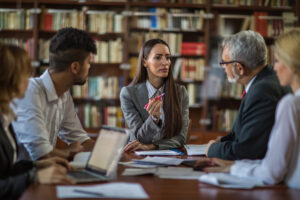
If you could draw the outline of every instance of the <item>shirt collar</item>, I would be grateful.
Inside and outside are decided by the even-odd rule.
[[[146,85],[148,92],[148,98],[154,97],[152,96],[159,90],[160,93],[163,93],[164,89],[164,84],[158,89],[156,89],[147,79],[146,84]]]
[[[40,76],[42,77],[40,77],[42,81],[46,92],[47,98],[49,102],[52,101],[57,100],[58,98],[52,79],[48,70],[47,70]]]
[[[252,84],[256,77],[255,75],[250,81],[246,87],[245,90],[245,91],[247,94]]]

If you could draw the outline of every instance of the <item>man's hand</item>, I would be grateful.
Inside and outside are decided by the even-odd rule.
[[[136,140],[133,141],[125,146],[123,150],[123,152],[132,152],[138,150],[151,150],[155,149],[155,145],[151,144],[144,144]]]
[[[53,165],[60,165],[68,169],[71,169],[72,168],[69,164],[67,160],[59,157],[50,157],[52,158],[41,159],[43,160],[38,160],[34,162],[35,167],[39,169],[41,168],[45,168]]]
[[[202,170],[208,173],[209,172],[218,172],[229,173],[231,166],[236,162],[232,161],[224,160],[216,158],[201,158],[196,162],[195,167],[200,166],[207,166]]]
[[[206,154],[207,157],[208,151],[209,149],[212,144],[218,142],[215,140],[210,140],[207,145],[205,154]]]
[[[53,165],[53,166],[38,170],[36,174],[38,183],[45,184],[74,184],[75,182],[66,176],[67,170],[66,168],[61,166],[62,165]]]

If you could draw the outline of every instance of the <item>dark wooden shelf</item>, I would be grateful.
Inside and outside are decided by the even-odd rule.
[[[123,38],[124,36],[124,34],[122,33],[105,33],[101,34],[93,32],[88,33],[93,37],[98,39],[101,40],[111,40],[119,38]],[[40,38],[44,38],[48,39],[52,37],[56,34],[57,31],[50,31],[40,30],[39,32]]]
[[[213,100],[208,100],[208,102],[209,104],[217,106],[218,109],[238,109],[241,103],[241,99],[239,99],[231,97],[221,97],[221,98]]]
[[[0,30],[0,37],[3,38],[11,38],[26,39],[33,38],[33,30]]]
[[[132,2],[128,4],[132,7],[156,7],[173,8],[193,8],[197,9],[201,8],[205,9],[207,7],[203,4],[199,4],[181,3],[166,3],[144,2]]]
[[[168,32],[172,33],[173,32],[187,34],[204,34],[204,31],[202,30],[189,30],[173,29],[159,29],[143,28],[130,28],[130,31],[137,32]]]
[[[89,103],[94,105],[109,106],[120,106],[120,100],[118,99],[101,99],[97,100],[92,98],[73,98],[74,103],[78,105],[81,104],[85,104]]]
[[[230,6],[216,5],[212,5],[212,9],[220,11],[220,10],[228,12],[229,11],[258,11],[275,12],[280,12],[289,11],[293,11],[293,7],[274,7],[256,6]]]
[[[88,6],[124,6],[128,3],[126,2],[118,2],[110,1],[112,2],[107,1],[103,1],[87,0],[83,1],[85,2],[80,2],[77,0],[67,0],[69,1],[63,0],[38,0],[39,4],[54,5],[71,5]]]
[[[123,76],[124,70],[123,71],[120,67],[121,63],[93,63],[91,68],[90,69],[89,76],[97,76],[101,75],[106,76],[115,76],[120,77],[118,76]]]
[[[199,58],[203,58],[206,56],[204,55],[184,55],[178,54],[180,55],[174,54],[176,55],[171,55],[171,58],[195,58],[195,59]],[[129,53],[129,56],[132,57],[137,57],[140,55],[137,53]]]
[[[185,80],[177,80],[175,81],[179,84],[187,84],[191,83],[196,84],[201,84],[204,82],[201,80],[193,80],[187,79]]]

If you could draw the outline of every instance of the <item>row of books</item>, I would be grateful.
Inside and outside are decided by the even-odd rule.
[[[223,15],[219,17],[219,33],[221,36],[225,36],[233,34],[236,32],[246,30],[253,30],[260,33],[264,37],[275,37],[279,36],[282,32],[287,31],[294,27],[295,21],[295,16],[293,12],[283,12],[281,16],[269,16],[267,12],[254,12],[252,16],[243,16],[240,18],[233,15]]]
[[[139,33],[131,33],[131,35],[129,39],[129,52],[132,53],[138,53],[142,47],[144,43],[145,42],[150,39],[157,38],[159,38],[167,42],[169,45],[171,53],[171,55],[176,55],[180,54],[181,50],[182,38],[182,34],[180,33],[170,33],[152,32],[147,32],[143,34]]]
[[[204,18],[205,13],[204,10],[197,10],[192,13],[190,11],[183,9],[169,9],[169,11],[165,8],[150,8],[150,9],[142,12],[149,13],[154,13],[150,16],[147,15],[135,16],[130,20],[130,26],[133,28],[161,29],[178,30],[184,30],[188,31],[195,30],[203,30]]]
[[[97,55],[94,56],[94,58],[93,62],[96,63],[121,63],[123,59],[123,43],[121,39],[122,38],[119,38],[115,40],[104,41],[100,41],[96,39],[95,38],[97,50]],[[49,50],[50,40],[39,39],[39,53],[38,57],[40,61],[48,62],[49,60]]]
[[[245,87],[241,84],[235,83],[230,83],[226,80],[224,80],[223,86],[221,90],[220,97],[225,98],[230,98],[241,99],[244,88]]]
[[[123,60],[123,43],[121,39],[122,38],[119,38],[115,40],[104,41],[100,41],[96,40],[97,54],[96,56],[95,54],[94,61],[96,63],[121,63]]]
[[[286,0],[213,0],[213,4],[216,5],[226,5],[243,6],[263,6],[280,7],[284,7],[291,6],[290,1]]]
[[[119,33],[123,32],[123,15],[119,14],[115,12],[107,11],[93,11],[95,12],[90,11],[87,15],[87,31],[90,32],[96,32],[101,34],[106,33],[113,33],[111,32]]]
[[[24,10],[24,9],[13,11],[15,10],[10,10],[8,9],[7,11],[5,10],[0,11],[0,31],[1,29],[14,30],[20,29],[24,30],[28,30],[33,29],[34,23],[33,17],[35,17],[31,14],[30,10]]]
[[[119,80],[119,78],[114,76],[106,77],[108,76],[99,76],[95,77],[89,77],[86,83],[82,86],[76,85],[72,86],[71,92],[73,97],[76,98],[88,98],[97,100],[104,99],[117,99],[119,96],[120,87],[121,89],[123,86],[123,81]]]
[[[181,47],[181,54],[184,55],[205,55],[206,53],[206,44],[202,42],[182,42]]]
[[[202,99],[202,87],[204,87],[200,84],[188,83],[186,86],[187,91],[189,99],[189,106],[193,107],[194,106],[201,105],[203,97]]]
[[[106,107],[102,109],[101,110],[99,106],[88,104],[84,105],[79,105],[75,107],[76,111],[81,122],[84,128],[100,128],[102,124],[103,125],[113,126],[122,127],[122,123],[123,119],[122,115],[122,111],[120,107]]]
[[[219,110],[215,113],[213,121],[213,125],[216,130],[221,131],[229,132],[231,131],[235,120],[237,116],[238,111],[236,110],[224,109],[226,110]]]
[[[176,59],[173,69],[173,76],[175,80],[181,79],[179,80],[183,81],[202,81],[204,80],[205,70],[205,61],[203,58],[197,59],[180,58]]]
[[[47,9],[42,9],[42,11],[40,19],[40,30],[51,31],[56,31],[62,28],[68,27],[72,27],[85,30],[86,26],[85,20],[86,18],[84,11],[70,10]]]
[[[33,38],[31,39],[26,40],[24,39],[8,38],[3,38],[5,39],[0,38],[0,43],[9,44],[15,45],[21,47],[26,50],[26,51],[32,59],[34,56],[34,42]]]

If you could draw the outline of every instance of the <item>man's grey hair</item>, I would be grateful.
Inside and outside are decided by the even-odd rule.
[[[222,49],[226,48],[224,47],[229,47],[230,51],[229,55],[231,59],[231,60],[235,60],[240,62],[250,69],[254,69],[267,63],[267,49],[266,44],[263,37],[258,33],[253,31],[247,30],[249,31],[242,31],[238,33],[228,37],[224,39],[222,45]]]

